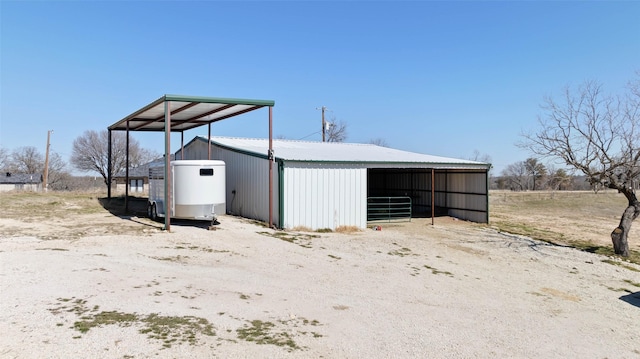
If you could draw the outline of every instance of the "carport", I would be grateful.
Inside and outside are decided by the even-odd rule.
[[[276,103],[271,100],[263,100],[205,97],[200,97],[176,95],[164,95],[155,101],[129,115],[108,127],[109,144],[108,149],[108,183],[112,183],[112,131],[126,131],[126,170],[125,174],[126,182],[129,183],[129,137],[131,131],[164,132],[165,149],[164,154],[165,167],[164,171],[164,195],[167,207],[164,229],[170,232],[171,214],[171,197],[168,192],[171,187],[170,167],[171,149],[170,136],[171,132],[181,132],[181,148],[184,148],[184,132],[191,129],[205,125],[208,125],[208,138],[211,138],[211,124],[226,119],[250,112],[268,106],[269,149],[266,155],[269,159],[269,207],[273,209],[273,150],[272,139],[273,107]],[[125,210],[128,210],[128,186],[125,186]],[[273,216],[270,209],[269,218],[269,225],[271,228],[273,221]],[[108,198],[111,198],[111,185],[108,185]],[[207,159],[211,159],[211,150]]]

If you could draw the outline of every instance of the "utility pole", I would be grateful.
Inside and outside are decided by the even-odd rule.
[[[44,167],[43,180],[43,189],[46,193],[48,190],[48,170],[49,156],[50,140],[50,136],[52,132],[53,134],[53,130],[49,130],[47,134],[47,138],[46,151]]]
[[[322,112],[322,142],[325,142],[325,133],[326,129],[325,114],[325,110],[327,110],[326,106],[322,106],[321,108],[317,108],[315,109],[320,109]]]

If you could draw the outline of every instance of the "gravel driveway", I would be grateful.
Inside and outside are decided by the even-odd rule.
[[[432,227],[429,219],[397,224],[382,224],[382,230],[345,233],[286,232],[270,230],[243,219],[223,215],[216,231],[191,222],[172,223],[172,233],[161,232],[160,225],[143,218],[114,218],[106,229],[68,238],[61,234],[50,240],[33,234],[33,227],[46,234],[47,223],[36,224],[0,218],[0,237],[0,358],[68,358],[72,357],[131,358],[414,358],[418,357],[441,358],[640,358],[640,267],[615,259],[499,233],[487,227],[440,217]],[[122,226],[137,226],[136,233],[121,233]],[[30,235],[20,235],[19,226],[30,227]]]

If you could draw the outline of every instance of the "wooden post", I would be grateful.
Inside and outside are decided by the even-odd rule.
[[[50,136],[53,131],[54,130],[49,130],[47,134],[46,151],[44,167],[43,176],[43,191],[46,192],[48,191],[48,176],[49,158],[50,140]]]

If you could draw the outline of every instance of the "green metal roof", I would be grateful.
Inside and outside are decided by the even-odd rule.
[[[276,102],[269,100],[241,99],[174,95],[164,95],[164,96],[108,127],[109,130],[127,130],[127,123],[129,131],[156,131],[161,132],[165,130],[165,103],[169,104],[171,119],[171,131],[180,132],[242,114],[264,107],[273,107]]]

